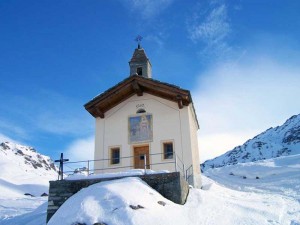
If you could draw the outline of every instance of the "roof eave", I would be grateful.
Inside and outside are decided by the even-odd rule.
[[[167,83],[163,83],[149,78],[145,78],[137,75],[133,75],[114,86],[96,97],[84,105],[85,108],[92,116],[104,118],[104,114],[109,110],[117,105],[121,102],[127,99],[136,94],[139,96],[142,96],[144,92],[178,103],[178,107],[181,108],[184,106],[188,106],[192,101],[191,96],[189,91]]]

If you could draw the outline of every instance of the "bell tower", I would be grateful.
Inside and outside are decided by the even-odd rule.
[[[138,74],[136,75],[142,76],[146,78],[152,78],[152,67],[150,61],[146,55],[145,50],[141,47],[140,42],[142,38],[143,37],[139,36],[135,39],[138,41],[138,48],[136,48],[130,61],[129,60],[130,72],[130,76],[134,75]]]

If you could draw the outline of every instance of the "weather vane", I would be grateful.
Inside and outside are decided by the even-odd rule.
[[[138,48],[140,48],[140,44],[143,38],[141,35],[138,35],[135,39],[136,42],[138,42]]]

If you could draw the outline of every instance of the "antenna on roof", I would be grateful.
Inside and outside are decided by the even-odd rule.
[[[135,39],[136,42],[138,42],[138,49],[142,48],[141,47],[140,44],[143,38],[141,35],[138,35]]]

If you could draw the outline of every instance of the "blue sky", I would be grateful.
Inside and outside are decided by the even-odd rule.
[[[72,160],[92,158],[94,127],[94,118],[82,107],[90,99],[129,76],[128,63],[137,44],[133,41],[138,34],[144,36],[142,44],[153,66],[153,78],[191,90],[200,124],[199,141],[201,161],[216,156],[244,142],[258,133],[272,126],[280,125],[289,117],[300,112],[299,90],[300,78],[300,2],[295,0],[287,1],[217,1],[149,0],[142,1],[134,0],[90,1],[48,0],[35,1],[27,0],[0,0],[0,141],[11,140],[34,147],[42,153],[57,159],[60,152],[64,152]]]

